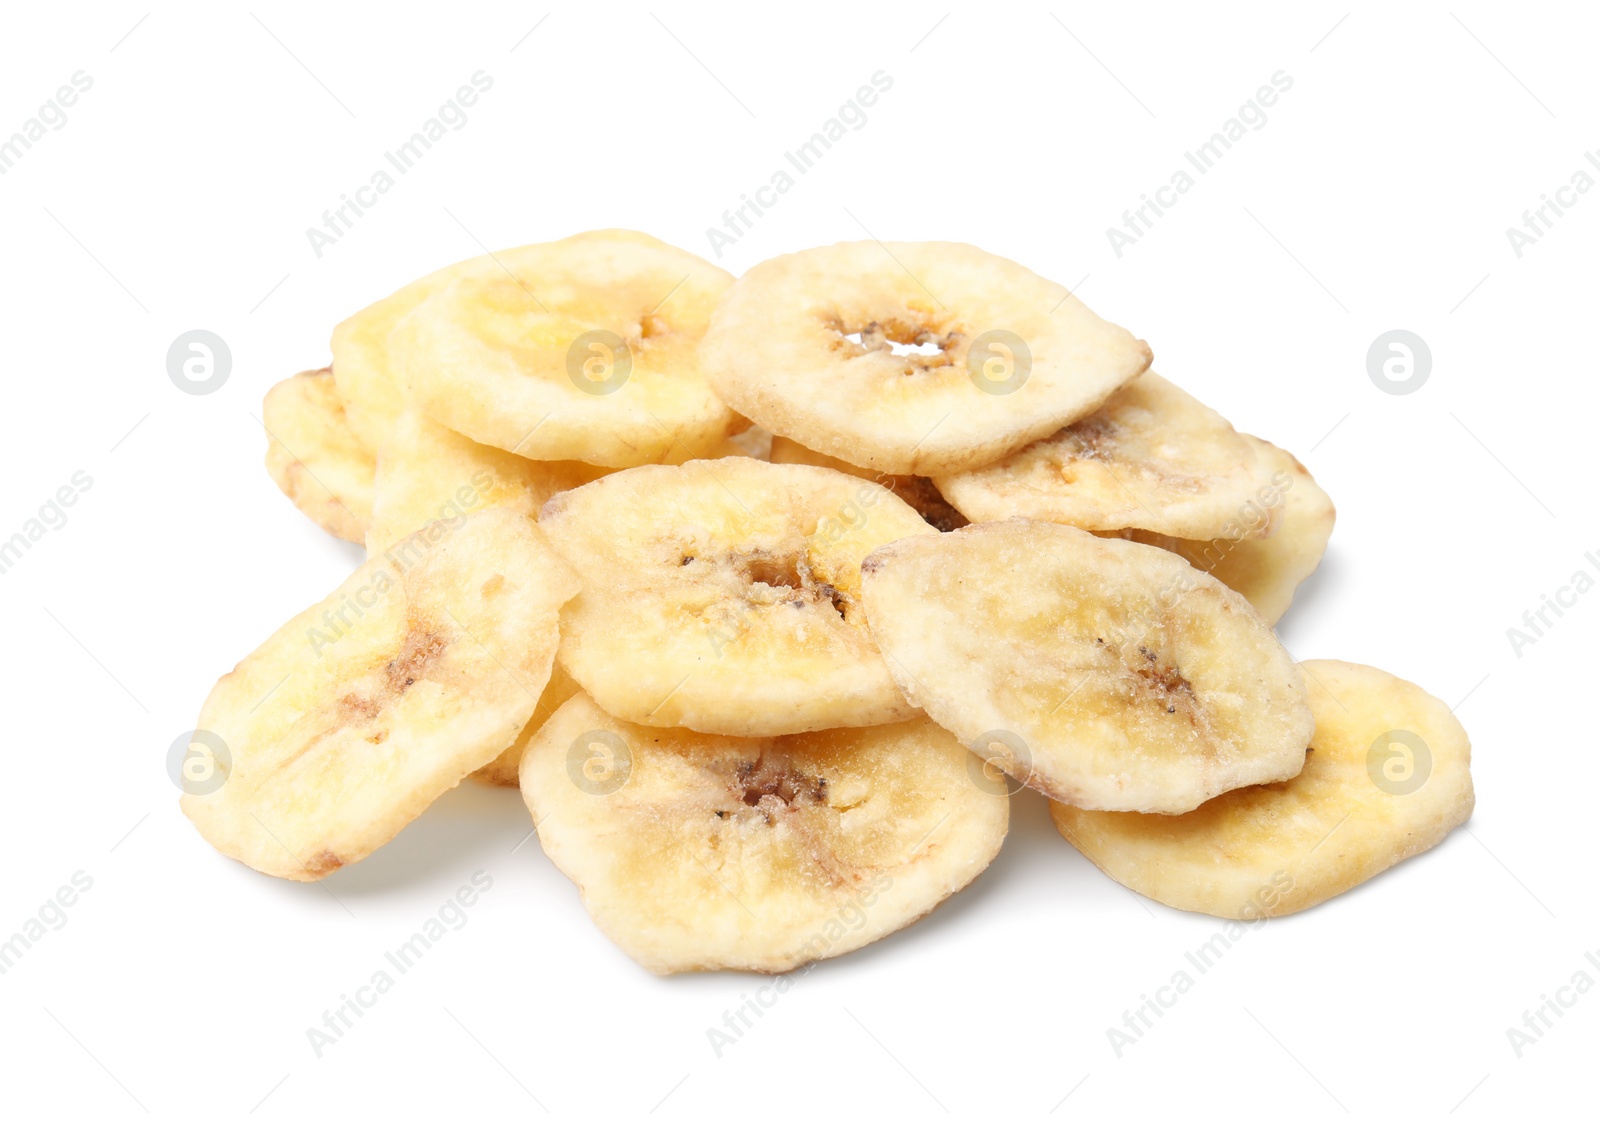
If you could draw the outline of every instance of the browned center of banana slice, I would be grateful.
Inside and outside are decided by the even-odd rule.
[[[860,603],[860,560],[886,542],[934,533],[910,507],[882,486],[827,469],[726,458],[622,471],[558,496],[546,505],[539,524],[583,580],[585,590],[563,615],[561,663],[608,712],[634,722],[737,735],[771,735],[833,727],[884,723],[914,715],[869,637]]]
[[[1013,520],[970,526],[939,537],[906,539],[877,551],[863,563],[863,599],[873,635],[906,695],[975,751],[1053,798],[1087,808],[1180,813],[1234,787],[1291,777],[1301,769],[1313,725],[1303,682],[1289,655],[1243,598],[1169,552],[1052,523]]]
[[[718,306],[701,348],[708,376],[722,399],[759,424],[819,452],[877,471],[923,475],[960,472],[990,463],[1090,412],[1151,362],[1147,345],[1089,311],[1065,289],[1016,264],[965,244],[867,242],[818,248],[761,262],[733,284]]]
[[[919,918],[974,878],[997,853],[1008,823],[1005,789],[982,785],[981,763],[928,719],[761,739],[705,735],[682,729],[645,727],[617,720],[582,693],[567,701],[532,739],[520,765],[522,789],[547,856],[576,883],[596,924],[630,956],[657,974],[725,967],[775,973],[858,948]]]
[[[1410,683],[1371,667],[1321,659],[1304,663],[1316,728],[1303,772],[1288,781],[1230,791],[1178,817],[1089,811],[1052,803],[1053,816],[1062,834],[1111,877],[1136,891],[1174,907],[1238,920],[1283,915],[1313,906],[1434,845],[1470,816],[1474,804],[1468,736],[1444,703]]]

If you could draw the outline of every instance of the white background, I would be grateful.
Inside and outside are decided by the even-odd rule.
[[[94,886],[0,981],[0,1099],[5,1120],[337,1122],[470,1117],[861,1120],[869,1116],[1147,1121],[1168,1114],[1495,1123],[1585,1105],[1600,1023],[1600,990],[1585,996],[1519,1060],[1505,1034],[1600,949],[1593,865],[1595,634],[1600,594],[1588,594],[1518,657],[1505,632],[1600,552],[1594,505],[1594,261],[1600,192],[1590,193],[1518,259],[1505,234],[1600,148],[1593,25],[1577,7],[1259,5],[1214,13],[1094,4],[901,8],[862,4],[616,9],[457,5],[428,12],[268,2],[257,8],[13,6],[0,39],[0,135],[10,134],[79,69],[94,86],[0,181],[0,299],[6,339],[0,540],[81,469],[94,485],[1,581],[9,735],[0,810],[0,936],[20,927],[79,869]],[[709,257],[706,232],[879,69],[894,87],[720,262],[735,272],[776,253],[857,237],[965,240],[1028,264],[1152,343],[1158,368],[1247,429],[1299,453],[1340,507],[1331,552],[1281,626],[1294,654],[1370,662],[1414,680],[1456,706],[1474,741],[1478,812],[1440,847],[1332,903],[1253,932],[1120,1059],[1105,1034],[1218,926],[1142,900],[1109,882],[1054,834],[1040,799],[1020,796],[1003,854],[973,886],[908,931],[814,970],[719,1060],[705,1034],[761,980],[731,974],[654,979],[604,941],[537,846],[517,794],[464,785],[374,857],[316,886],[273,881],[214,854],[182,818],[162,761],[216,677],[355,566],[360,555],[302,518],[263,473],[259,400],[275,380],[325,362],[333,323],[413,277],[468,255],[605,226],[636,227]],[[495,82],[470,116],[320,259],[304,234],[479,69]],[[319,1060],[305,1035],[478,869],[494,885],[448,937]],[[1147,235],[1117,258],[1105,234],[1279,69],[1294,87]],[[1401,397],[1375,387],[1364,359],[1376,335],[1398,327],[1421,334],[1434,357],[1427,385]],[[194,327],[221,334],[235,361],[225,387],[194,397],[167,378],[167,345]]]

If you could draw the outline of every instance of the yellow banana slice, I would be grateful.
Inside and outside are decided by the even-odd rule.
[[[689,253],[623,233],[601,232],[508,252],[500,272],[473,271],[454,278],[400,320],[390,335],[389,350],[415,403],[439,422],[477,441],[535,459],[580,461],[609,468],[682,461],[711,452],[727,435],[735,416],[711,391],[699,365],[698,346],[715,305],[732,276]]]
[[[472,515],[402,568],[385,558],[370,560],[321,603],[294,617],[217,683],[203,706],[192,745],[210,749],[206,771],[185,771],[184,812],[217,850],[270,875],[311,881],[370,855],[444,792],[505,749],[529,719],[548,677],[557,642],[558,607],[577,593],[578,581],[527,518],[501,508]]]
[[[1194,567],[1207,572],[1247,598],[1269,624],[1276,624],[1291,604],[1298,586],[1317,569],[1330,539],[1336,516],[1334,502],[1295,458],[1278,447],[1246,435],[1273,467],[1272,490],[1261,498],[1264,504],[1247,506],[1238,513],[1236,523],[1223,531],[1226,535],[1213,540],[1183,540],[1134,529],[1114,534],[1174,551]],[[1264,536],[1255,535],[1256,528],[1270,528]]]
[[[263,423],[269,437],[265,465],[274,482],[296,507],[333,536],[360,543],[370,519],[373,501],[374,457],[349,428],[342,402],[328,369],[302,372],[271,387],[263,400]]]
[[[464,260],[431,273],[345,319],[332,333],[333,371],[353,429],[369,449],[377,450],[409,400],[391,339],[394,328],[420,304],[462,277],[510,277],[521,273],[523,252],[539,252],[538,246],[515,248]],[[601,230],[570,237],[562,243],[578,246],[630,241],[644,246],[663,248],[667,245],[639,231]]]
[[[1209,408],[1154,372],[1147,371],[1117,391],[1095,412],[989,466],[937,479],[938,490],[964,515],[975,522],[1021,517],[1059,522],[1092,531],[1136,528],[1175,537],[1206,539],[1220,536],[1238,523],[1240,513],[1255,507],[1270,515],[1272,508],[1261,503],[1273,493],[1273,467],[1259,447]],[[1270,518],[1250,534],[1265,535],[1271,531]]]
[[[411,408],[399,415],[378,451],[371,524],[365,537],[369,556],[380,554],[434,522],[457,523],[468,513],[491,507],[506,507],[533,518],[546,501],[557,493],[602,476],[606,471],[575,462],[536,462],[473,441],[442,426]]]
[[[752,739],[633,725],[610,716],[582,693],[568,700],[533,738],[521,763],[521,787],[546,855],[575,883],[595,924],[630,957],[657,974],[728,968],[778,974],[813,961],[855,950],[918,919],[973,880],[999,852],[1008,824],[1005,788],[985,784],[981,761],[925,718],[891,725]]]
[[[770,459],[773,463],[814,465],[833,469],[882,484],[917,511],[927,523],[939,531],[952,531],[970,522],[945,499],[929,478],[913,475],[896,475],[871,471],[836,458],[815,452],[788,438],[772,436],[770,448]]]
[[[545,506],[539,523],[583,581],[583,593],[562,612],[561,663],[607,712],[632,722],[731,735],[758,736],[891,722],[914,715],[868,635],[859,602],[859,563],[873,548],[903,537],[934,534],[915,512],[882,486],[827,469],[726,458],[627,470],[559,495]]]
[[[722,297],[702,345],[703,361],[715,392],[742,415],[811,449],[876,471],[923,475],[951,474],[989,464],[1089,413],[1151,363],[1148,345],[1092,313],[1066,289],[1008,260],[959,243],[882,243],[867,241],[817,248],[768,260],[747,271]]]
[[[1315,659],[1303,663],[1316,727],[1303,772],[1288,781],[1234,790],[1180,816],[1085,811],[1053,802],[1052,813],[1060,833],[1113,879],[1171,907],[1232,919],[1253,919],[1284,915],[1314,906],[1439,843],[1470,816],[1474,805],[1468,736],[1445,704],[1411,683],[1369,666]]]
[[[1301,767],[1313,725],[1300,672],[1265,624],[1241,597],[1169,552],[1052,523],[1013,520],[978,524],[942,536],[905,539],[874,552],[862,565],[863,600],[872,634],[905,694],[970,748],[1045,795],[1085,808],[1180,813],[1235,787],[1293,777]]]

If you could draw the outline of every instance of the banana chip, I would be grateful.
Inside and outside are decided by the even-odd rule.
[[[609,468],[682,461],[713,452],[732,427],[735,416],[711,391],[701,369],[697,348],[716,303],[732,276],[689,253],[629,233],[597,232],[498,255],[502,270],[462,273],[422,301],[395,325],[388,347],[413,401],[437,421],[477,441],[534,459],[580,461]]]
[[[737,412],[816,451],[877,471],[922,475],[952,474],[989,464],[1093,411],[1116,389],[1149,367],[1149,346],[1092,313],[1067,290],[1008,260],[959,243],[882,243],[867,241],[817,248],[760,262],[734,283],[719,304],[701,350],[714,391]]]
[[[906,696],[973,750],[1047,796],[1085,808],[1180,814],[1229,789],[1292,777],[1301,769],[1313,724],[1301,675],[1268,627],[1241,597],[1169,552],[1052,523],[1013,520],[975,525],[941,536],[901,540],[871,554],[862,565],[863,600],[872,634]]]
[[[416,557],[370,559],[326,599],[293,618],[216,684],[203,707],[193,739],[211,750],[213,786],[186,786],[181,808],[208,841],[221,852],[272,876],[314,881],[371,853],[422,812],[434,799],[504,751],[530,719],[548,677],[557,642],[558,607],[578,592],[578,582],[528,519],[501,508],[471,515],[453,530],[436,524],[429,542]]]
[[[1276,624],[1290,606],[1299,585],[1317,569],[1330,539],[1336,516],[1334,503],[1293,456],[1271,444],[1246,435],[1274,468],[1266,506],[1253,504],[1242,507],[1223,536],[1213,540],[1183,540],[1134,529],[1114,534],[1160,547],[1182,556],[1191,566],[1207,572],[1247,598],[1269,624]],[[1270,529],[1264,536],[1256,533],[1259,528]]]
[[[975,878],[998,853],[1008,826],[1008,801],[1004,787],[986,786],[981,762],[928,719],[757,740],[630,724],[607,715],[584,693],[568,700],[533,738],[521,763],[521,788],[546,854],[575,884],[598,927],[629,956],[656,974],[721,968],[779,974],[806,963],[855,950],[922,917]]]
[[[302,372],[271,387],[263,400],[263,423],[269,437],[265,465],[275,484],[302,512],[335,537],[360,543],[371,520],[374,483],[374,457],[348,426],[345,409],[328,369]]]
[[[422,303],[461,278],[517,277],[525,254],[539,254],[542,248],[536,244],[479,256],[447,266],[413,282],[341,322],[332,333],[333,374],[346,405],[350,424],[367,448],[377,450],[407,405],[408,397],[400,367],[400,356],[390,343],[394,328]],[[562,244],[582,245],[626,241],[649,247],[666,248],[666,244],[641,232],[605,230],[585,233],[562,240]]]
[[[632,722],[731,735],[759,736],[884,723],[914,716],[873,644],[859,601],[861,559],[884,542],[934,533],[911,508],[882,486],[823,468],[728,458],[622,471],[559,495],[545,506],[539,523],[583,581],[583,593],[562,612],[561,663],[607,712]]]
[[[1059,522],[1092,531],[1134,528],[1174,537],[1210,540],[1236,525],[1240,513],[1273,493],[1273,465],[1258,443],[1239,433],[1221,416],[1157,374],[1147,371],[1117,391],[1099,410],[989,466],[937,479],[937,488],[965,517],[978,522],[1021,517]],[[1270,518],[1249,530],[1249,535],[1264,536],[1273,530]]]
[[[1373,667],[1316,659],[1303,663],[1316,727],[1303,772],[1288,781],[1230,791],[1179,817],[1086,811],[1053,802],[1051,811],[1061,834],[1117,882],[1170,906],[1231,919],[1254,919],[1288,914],[1316,905],[1441,842],[1453,828],[1467,821],[1474,807],[1468,736],[1445,704],[1413,684]]]
[[[882,484],[917,511],[927,523],[939,531],[952,531],[970,522],[942,496],[930,478],[911,475],[896,475],[874,472],[808,449],[793,440],[773,435],[770,446],[770,461],[779,464],[801,464],[825,467]]]

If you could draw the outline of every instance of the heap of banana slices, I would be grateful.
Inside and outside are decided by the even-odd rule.
[[[1292,659],[1271,629],[1320,560],[1334,524],[1334,506],[1293,455],[1245,433],[1150,369],[1150,348],[1027,268],[964,244],[851,242],[770,259],[739,277],[638,232],[602,231],[472,259],[413,282],[334,329],[331,366],[285,379],[265,397],[269,473],[296,506],[333,535],[365,544],[368,561],[325,599],[290,621],[218,682],[203,706],[192,751],[210,756],[215,773],[186,772],[182,809],[215,848],[270,876],[313,881],[371,854],[462,779],[520,788],[546,855],[573,881],[596,925],[638,963],[656,973],[729,968],[775,973],[855,949],[917,920],[977,877],[1002,848],[1011,795],[1024,786],[1047,795],[1060,833],[1117,882],[1173,907],[1238,920],[1280,915],[1315,905],[1440,842],[1473,809],[1468,737],[1447,707],[1413,684],[1368,666]]]

